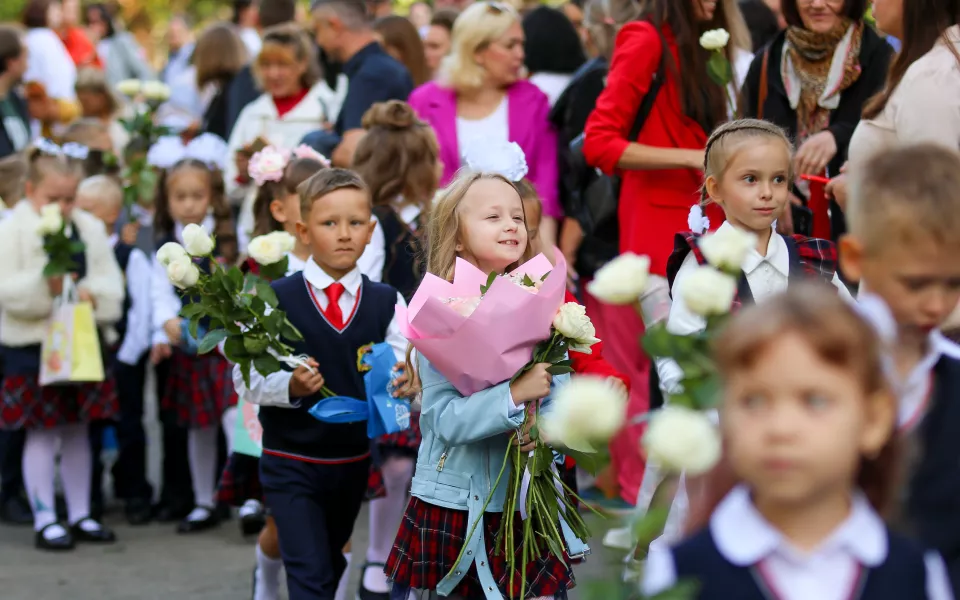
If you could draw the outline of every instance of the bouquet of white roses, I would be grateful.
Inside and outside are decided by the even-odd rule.
[[[85,251],[85,246],[82,241],[71,239],[66,233],[67,222],[63,219],[60,205],[56,203],[46,204],[41,208],[38,232],[43,238],[43,248],[48,257],[48,261],[43,270],[43,277],[51,277],[65,275],[76,271],[78,266],[73,257]]]
[[[147,161],[146,153],[161,137],[170,135],[171,129],[156,123],[156,114],[158,107],[169,99],[171,91],[167,85],[158,81],[142,81],[135,79],[128,79],[118,83],[116,87],[117,91],[131,100],[134,112],[132,118],[121,118],[120,122],[132,140],[124,157],[124,168],[121,174],[124,204],[131,222],[135,221],[135,217],[130,209],[138,202],[151,202],[157,183],[157,175]]]
[[[180,316],[189,320],[189,333],[197,338],[200,320],[208,319],[212,325],[199,342],[198,353],[210,352],[224,341],[223,350],[227,358],[238,365],[248,386],[252,367],[265,376],[281,370],[281,364],[300,365],[300,358],[291,356],[293,349],[282,340],[294,342],[302,340],[302,335],[289,321],[283,311],[277,309],[278,299],[268,281],[251,273],[244,275],[238,267],[224,268],[212,255],[215,240],[199,226],[191,224],[183,229],[184,246],[170,241],[157,251],[157,259],[165,267],[169,280],[178,288],[197,299],[181,308]],[[284,233],[273,233],[269,243],[252,239],[251,245],[275,246],[284,254],[293,248],[293,237]],[[270,271],[281,261],[275,260],[264,266]],[[202,270],[198,263],[208,266]]]

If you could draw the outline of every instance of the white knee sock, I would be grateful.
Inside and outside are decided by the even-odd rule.
[[[259,574],[257,583],[254,593],[253,600],[278,600],[279,596],[280,580],[280,574],[283,564],[281,559],[277,559],[271,558],[264,553],[257,543],[256,550],[256,557]]]
[[[221,422],[226,442],[228,454],[233,452],[234,446],[234,438],[238,412],[236,406],[231,406],[226,409],[222,415]]]
[[[352,554],[350,551],[343,554],[347,564],[343,574],[338,584],[337,590],[335,594],[335,600],[347,600],[350,575],[350,569]]]
[[[56,452],[59,435],[57,429],[27,430],[23,454],[22,468],[25,486],[33,512],[35,530],[38,531],[57,521],[55,505],[55,494],[54,489]]]
[[[399,526],[408,502],[407,493],[414,470],[414,462],[413,458],[393,457],[387,459],[381,467],[387,496],[370,501],[370,519],[369,542],[366,558],[369,563],[385,563],[393,546]],[[371,592],[380,593],[389,592],[390,587],[382,567],[371,567],[364,570],[363,587]]]
[[[195,498],[195,505],[199,507],[212,508],[214,504],[214,495],[217,475],[216,471],[217,455],[217,427],[208,427],[201,429],[191,429],[188,433],[188,456],[192,482]]]
[[[68,520],[70,524],[75,524],[81,520],[90,516],[90,503],[92,459],[89,438],[88,424],[76,424],[59,428],[61,439],[61,475],[68,512]]]

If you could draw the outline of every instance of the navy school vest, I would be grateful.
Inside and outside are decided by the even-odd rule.
[[[295,354],[306,354],[317,361],[327,387],[337,395],[365,399],[366,395],[362,374],[358,368],[359,358],[366,346],[384,341],[397,304],[397,291],[388,285],[372,282],[363,275],[359,297],[352,316],[344,313],[344,319],[350,318],[341,332],[328,323],[313,299],[309,285],[301,272],[271,283],[278,297],[278,308],[286,312],[288,319],[303,334],[304,340],[293,345]],[[320,422],[306,412],[322,398],[318,395],[301,399],[298,408],[261,407],[259,416],[263,429],[262,441],[264,450],[299,458],[314,459],[325,461],[358,457],[370,451],[366,423],[333,424]]]
[[[906,515],[908,533],[914,534],[922,544],[941,553],[945,561],[955,596],[960,593],[960,360],[943,356],[934,368],[933,387],[928,411],[914,433],[918,438],[920,455],[916,461],[910,481]]]
[[[374,207],[374,212],[383,230],[385,238],[385,257],[382,275],[382,281],[397,289],[408,303],[409,302],[426,272],[425,264],[421,256],[421,240],[401,218],[392,207],[383,205]]]
[[[41,344],[32,344],[25,346],[0,346],[3,358],[3,367],[5,375],[35,375],[39,373],[40,367]],[[80,252],[70,256],[76,265],[77,280],[83,279],[87,273],[87,265],[85,252]],[[82,241],[78,228],[74,225],[71,229],[71,240]]]
[[[766,584],[756,568],[738,566],[727,561],[717,548],[708,526],[697,534],[678,545],[672,551],[678,580],[696,579],[700,586],[697,600],[780,600]],[[862,570],[858,593],[854,593],[850,600],[922,600],[926,598],[926,571],[923,552],[920,547],[905,538],[889,532],[888,537],[888,555],[886,561],[877,567]]]

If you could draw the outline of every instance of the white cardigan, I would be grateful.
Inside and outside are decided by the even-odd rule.
[[[0,344],[11,346],[24,346],[43,343],[53,306],[53,299],[42,271],[49,259],[43,249],[42,239],[37,230],[40,219],[29,200],[22,200],[9,212],[9,216],[0,222],[0,327]],[[95,317],[98,324],[107,325],[121,320],[124,295],[123,275],[115,258],[105,227],[101,221],[87,212],[74,208],[71,212],[71,219],[85,245],[87,275],[78,282],[78,288],[91,293],[95,302]]]
[[[252,205],[255,195],[255,185],[239,186],[236,180],[238,175],[235,159],[236,151],[260,137],[274,145],[287,149],[294,149],[306,134],[319,130],[327,123],[335,122],[346,95],[348,78],[342,74],[338,77],[337,90],[333,90],[322,80],[313,86],[299,103],[283,117],[279,117],[273,99],[264,93],[242,110],[228,142],[228,153],[225,159],[224,179],[227,193],[236,202],[241,202],[241,211],[238,223],[238,239],[241,253],[245,251],[253,225]]]

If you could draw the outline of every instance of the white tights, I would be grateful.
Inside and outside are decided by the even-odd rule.
[[[381,467],[386,493],[385,497],[372,500],[370,504],[369,542],[366,556],[367,562],[382,564],[386,562],[392,549],[408,500],[407,494],[414,471],[414,459],[394,456],[386,459]],[[363,575],[363,586],[371,592],[382,593],[390,590],[383,568],[370,567],[366,569]]]
[[[216,471],[217,461],[217,427],[208,427],[200,429],[190,429],[188,433],[188,458],[192,483],[197,507],[213,508],[217,475]]]
[[[38,531],[57,521],[54,486],[57,450],[61,454],[60,469],[70,524],[74,524],[89,516],[90,508],[91,477],[92,461],[87,424],[73,424],[47,429],[27,430],[23,456],[23,478],[34,516],[34,528]]]

